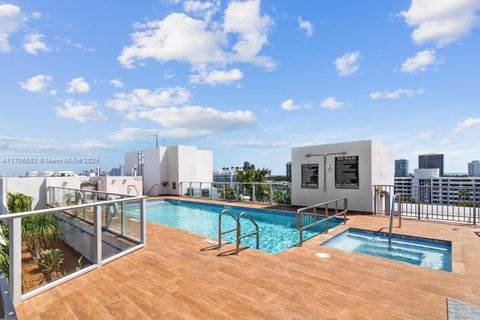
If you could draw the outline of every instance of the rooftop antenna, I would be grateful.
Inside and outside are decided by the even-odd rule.
[[[155,135],[156,142],[155,147],[158,148],[159,147],[158,140],[158,132],[156,132]]]

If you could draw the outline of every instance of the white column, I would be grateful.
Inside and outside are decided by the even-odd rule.
[[[21,254],[21,218],[15,218],[8,221],[9,233],[9,284],[13,303],[16,304],[21,302],[22,289],[21,270],[22,259]]]

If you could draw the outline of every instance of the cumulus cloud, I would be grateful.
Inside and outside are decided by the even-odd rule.
[[[369,97],[374,100],[385,99],[397,99],[403,96],[410,97],[411,97],[422,94],[426,91],[423,89],[397,89],[399,90],[391,91],[387,91],[379,92],[381,91],[374,92],[369,94]]]
[[[27,35],[26,34],[24,41],[23,46],[26,52],[27,52],[33,55],[38,55],[38,51],[48,52],[52,50],[43,42],[44,35],[37,33],[32,33]]]
[[[109,82],[110,87],[111,86],[117,88],[123,88],[124,86],[124,84],[121,79],[114,79]]]
[[[417,73],[421,72],[426,71],[428,67],[437,63],[438,63],[435,50],[426,50],[417,52],[415,56],[411,58],[409,58],[403,63],[401,67],[401,71],[407,73]]]
[[[415,136],[419,139],[430,139],[436,136],[437,134],[438,133],[434,130],[427,130],[425,131],[420,132]]]
[[[148,59],[154,59],[160,62],[177,61],[189,63],[195,69],[209,65],[220,66],[231,63],[242,62],[256,64],[269,69],[274,68],[274,63],[270,57],[260,55],[260,51],[267,42],[271,20],[269,16],[261,14],[260,5],[260,0],[250,0],[246,1],[231,1],[225,10],[223,24],[219,21],[208,21],[208,19],[198,19],[190,16],[185,13],[172,13],[161,20],[155,20],[145,23],[136,23],[135,31],[132,35],[132,45],[123,48],[118,60],[121,65],[128,68],[134,67],[136,62]],[[184,2],[184,9],[190,14],[207,10],[208,5],[202,4],[196,1]],[[233,38],[233,45],[229,45],[228,37]],[[209,2],[214,8],[216,2]]]
[[[131,112],[126,116],[130,121],[143,120],[149,120],[158,123],[163,127],[159,133],[164,136],[180,138],[194,138],[205,137],[217,133],[225,132],[250,126],[254,124],[256,120],[254,114],[250,111],[244,111],[240,110],[234,111],[223,111],[209,107],[193,106],[186,106],[182,107],[158,108],[148,110]]]
[[[299,16],[298,19],[299,28],[304,31],[305,31],[306,36],[309,37],[313,36],[314,32],[314,28],[313,24],[309,21],[307,20],[303,20],[301,16]]]
[[[52,76],[48,75],[42,75],[40,74],[24,81],[19,83],[20,87],[25,90],[32,92],[41,92],[45,90],[48,86],[52,79]]]
[[[86,93],[90,91],[90,86],[88,82],[82,77],[77,77],[79,78],[75,78],[70,81],[67,90],[67,92],[72,93]]]
[[[210,1],[205,1],[187,0],[183,2],[183,10],[187,13],[192,15],[196,17],[204,19],[206,21],[210,21],[213,17],[220,9],[220,0]]]
[[[417,0],[412,0],[409,9],[400,13],[403,17],[408,25],[414,28],[411,36],[415,43],[420,44],[432,42],[439,46],[443,46],[453,42],[467,35],[477,25],[478,21],[477,11],[480,9],[480,0]]]
[[[106,116],[100,111],[97,110],[97,106],[98,106],[96,102],[81,102],[73,99],[65,100],[63,106],[58,107],[54,109],[56,113],[57,117],[69,119],[77,121],[83,123],[90,121],[107,120]]]
[[[304,107],[298,104],[292,99],[288,99],[284,101],[283,101],[281,105],[281,108],[286,111],[290,111],[297,110],[302,108]]]
[[[345,104],[337,99],[336,97],[328,97],[322,101],[321,106],[323,108],[331,109],[335,109],[342,108]]]
[[[207,84],[211,85],[226,84],[231,84],[242,79],[244,74],[239,69],[235,68],[230,70],[200,70],[195,74],[190,75],[190,82],[196,84]]]
[[[359,64],[358,64],[360,56],[360,52],[357,51],[355,52],[348,53],[338,58],[334,61],[338,74],[338,75],[343,76],[349,76],[354,74],[359,68]]]
[[[229,141],[225,143],[230,147],[241,148],[260,148],[258,149],[267,148],[271,148],[286,147],[290,145],[290,142],[285,140],[275,141],[272,142],[255,139],[246,139],[248,140],[243,140]]]
[[[107,102],[108,107],[121,111],[129,111],[146,107],[150,108],[159,107],[168,107],[187,103],[190,98],[190,93],[186,88],[180,87],[173,87],[171,88],[159,88],[152,91],[148,89],[135,89],[128,93],[118,93],[114,94],[115,99],[113,99]]]
[[[24,22],[25,18],[21,11],[21,8],[15,5],[11,4],[6,4],[0,3],[0,52],[9,52],[11,49],[9,41],[9,36],[14,33],[18,31]]]
[[[480,118],[466,118],[465,120],[458,124],[456,128],[453,131],[456,133],[465,132],[463,131],[479,130],[480,128]]]

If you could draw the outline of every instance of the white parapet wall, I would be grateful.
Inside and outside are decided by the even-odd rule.
[[[373,212],[374,206],[373,185],[392,185],[394,181],[394,154],[391,150],[380,144],[370,140],[349,142],[292,148],[292,205],[307,206],[339,198],[347,197],[350,211]]]
[[[143,188],[142,177],[136,176],[103,176],[99,177],[91,178],[91,181],[97,181],[98,185],[98,191],[103,191],[103,192],[120,194],[139,195],[143,195]]]

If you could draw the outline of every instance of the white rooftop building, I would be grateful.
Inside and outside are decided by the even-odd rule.
[[[213,178],[213,155],[211,151],[201,150],[193,146],[185,146],[177,145],[179,146],[157,147],[126,153],[125,158],[124,173],[127,175],[143,177],[143,186],[144,194],[152,196],[166,194],[177,195],[181,195],[180,182],[200,182],[211,183]]]

